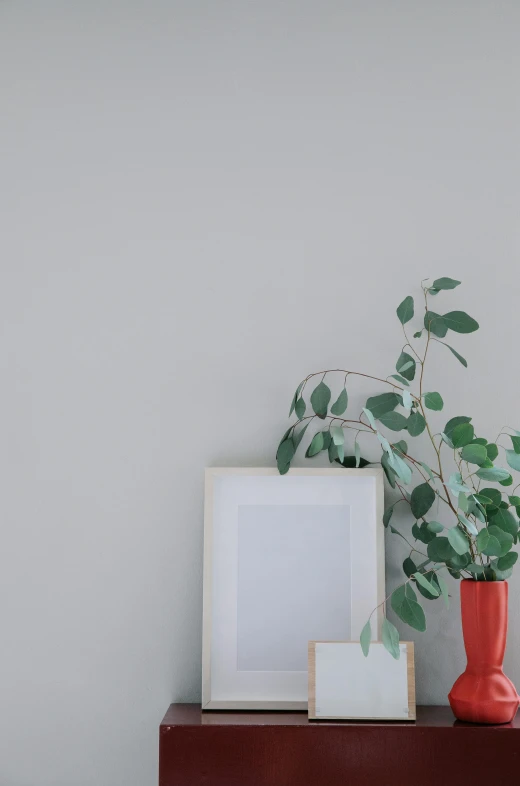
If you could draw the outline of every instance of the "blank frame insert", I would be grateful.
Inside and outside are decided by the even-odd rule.
[[[343,505],[316,506],[312,505],[241,505],[238,509],[238,601],[237,628],[238,670],[277,671],[306,671],[309,639],[321,639],[325,636],[340,639],[350,638],[351,587],[350,582],[350,507]]]

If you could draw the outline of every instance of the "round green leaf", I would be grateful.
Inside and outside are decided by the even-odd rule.
[[[306,404],[303,398],[300,397],[296,402],[295,407],[295,412],[298,419],[301,420],[304,416],[306,409]]]
[[[414,379],[416,371],[416,363],[413,357],[407,353],[403,351],[400,356],[396,364],[396,371],[408,380],[411,381]]]
[[[439,597],[439,592],[435,586],[421,573],[416,573],[412,575],[418,584],[419,584],[431,594],[435,597]]]
[[[435,411],[439,411],[443,409],[444,402],[440,394],[436,392],[432,392],[424,394],[424,402],[426,407],[431,410]]]
[[[424,318],[424,327],[432,334],[440,338],[445,337],[448,330],[448,327],[444,321],[444,318],[432,311],[427,311]]]
[[[278,449],[277,456],[277,467],[280,474],[282,475],[287,473],[290,467],[290,463],[295,453],[295,447],[292,438],[288,438],[281,443]]]
[[[515,538],[518,533],[518,523],[510,511],[501,507],[490,516],[490,522],[505,532],[508,533]]]
[[[401,401],[400,397],[395,393],[384,393],[370,398],[366,401],[366,407],[372,414],[376,420],[380,418],[380,416],[395,409],[396,407]]]
[[[474,427],[469,423],[461,423],[455,427],[451,433],[450,438],[455,449],[456,448],[461,448],[470,443],[474,437]]]
[[[305,456],[309,458],[318,454],[324,447],[324,436],[323,432],[317,432],[314,436],[308,448]]]
[[[514,566],[518,559],[518,553],[511,551],[509,553],[502,557],[497,560],[497,566],[499,570],[504,571],[508,570]]]
[[[408,421],[406,417],[395,411],[382,414],[379,419],[382,424],[388,428],[394,431],[400,431],[407,428]]]
[[[493,462],[498,456],[499,451],[498,450],[498,446],[494,443],[490,443],[486,445],[487,455],[488,459]]]
[[[324,419],[327,415],[327,411],[331,396],[330,388],[322,380],[312,392],[310,400],[313,410],[319,418]]]
[[[463,533],[459,527],[454,527],[447,530],[447,536],[450,544],[457,554],[462,555],[466,554],[469,550],[469,544],[467,538]]]
[[[344,388],[339,395],[336,401],[332,406],[330,410],[332,414],[336,416],[340,416],[346,411],[348,404],[348,392]]]
[[[399,659],[400,655],[399,640],[399,633],[393,624],[385,617],[382,626],[382,643],[394,659]]]
[[[443,277],[436,279],[433,283],[432,288],[439,290],[449,290],[453,289],[458,286],[461,282],[448,277]]]
[[[504,531],[500,528],[493,524],[488,527],[489,532],[491,537],[496,538],[500,545],[500,553],[494,556],[503,556],[511,550],[513,543],[513,537],[508,533]]]
[[[436,496],[434,491],[428,483],[422,483],[413,489],[410,501],[411,509],[414,516],[418,519],[424,516],[432,506]]]
[[[360,635],[360,643],[364,656],[367,657],[369,652],[370,643],[372,638],[371,624],[369,619],[363,628]]]
[[[452,547],[447,537],[441,536],[437,536],[427,547],[427,554],[430,559],[435,562],[445,562],[456,558],[457,554]]]
[[[444,433],[451,441],[451,436],[454,429],[459,425],[463,423],[467,423],[471,422],[471,417],[463,416],[457,416],[450,419],[446,424],[444,429]]]
[[[426,422],[424,416],[419,412],[413,412],[409,415],[407,426],[409,434],[413,437],[419,436],[426,428]]]
[[[507,462],[510,467],[517,471],[520,471],[520,454],[512,450],[507,450],[505,451]]]
[[[468,444],[463,447],[461,453],[461,458],[467,462],[480,465],[487,460],[487,448],[481,445],[472,443],[473,444]]]
[[[503,481],[510,477],[510,473],[506,470],[496,467],[491,468],[480,468],[476,473],[477,476],[483,480],[490,481]]]
[[[411,296],[407,296],[401,303],[398,307],[396,311],[398,317],[401,323],[405,324],[411,320],[414,315],[414,301]]]
[[[462,311],[454,311],[443,315],[442,319],[447,328],[455,332],[464,334],[474,332],[479,328],[479,324],[471,317],[466,313]]]

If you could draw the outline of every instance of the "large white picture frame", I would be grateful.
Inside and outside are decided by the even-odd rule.
[[[379,468],[351,469],[292,469],[282,477],[275,468],[210,468],[206,470],[205,498],[202,707],[206,710],[307,710],[309,640],[356,640],[373,608],[380,607],[372,619],[374,640],[380,638],[384,592],[383,470]]]

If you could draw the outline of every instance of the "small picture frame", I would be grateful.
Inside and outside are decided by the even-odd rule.
[[[413,642],[400,642],[400,658],[396,660],[390,655],[381,642],[372,643],[367,657],[363,654],[359,642],[326,642],[310,641],[309,646],[309,699],[308,714],[310,720],[385,720],[412,721],[416,720],[414,649]]]

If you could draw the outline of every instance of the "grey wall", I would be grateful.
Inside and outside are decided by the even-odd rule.
[[[199,700],[203,466],[213,464],[270,465],[295,385],[305,373],[332,365],[390,374],[402,342],[394,308],[426,276],[448,275],[462,279],[465,286],[443,299],[442,309],[465,308],[482,323],[480,333],[454,341],[470,363],[466,372],[443,347],[435,347],[426,386],[444,395],[447,415],[471,413],[480,432],[492,437],[503,423],[520,424],[517,352],[519,263],[520,115],[518,96],[520,7],[516,1],[310,0],[279,2],[164,0],[40,2],[5,0],[0,5],[1,390],[0,699],[0,782],[5,786],[152,786],[156,781],[157,725],[170,700]],[[463,663],[456,595],[451,613],[430,612],[428,633],[416,637],[419,701],[441,703]],[[512,608],[508,670],[520,684],[520,614],[516,600]],[[394,586],[403,551],[399,543],[388,544],[388,585]],[[351,387],[354,408],[373,386]]]

